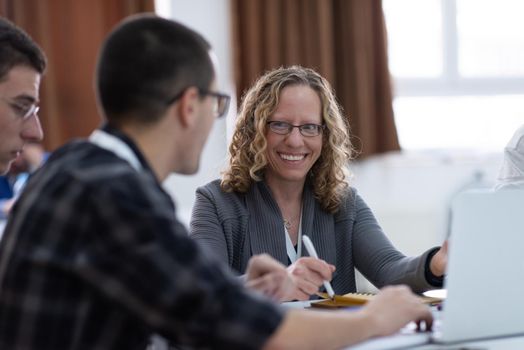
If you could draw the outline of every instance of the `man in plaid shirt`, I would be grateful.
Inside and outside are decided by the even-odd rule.
[[[197,170],[201,151],[215,118],[226,114],[229,97],[216,91],[215,70],[209,45],[201,36],[180,24],[153,16],[136,16],[123,22],[107,38],[99,57],[96,85],[99,103],[107,123],[85,140],[72,142],[54,152],[44,167],[35,173],[14,208],[0,247],[0,349],[144,349],[151,334],[158,332],[174,344],[199,348],[235,349],[276,348],[335,348],[374,336],[394,332],[410,320],[419,319],[432,320],[429,311],[405,288],[391,288],[358,313],[328,313],[300,311],[285,312],[263,296],[249,292],[219,264],[203,254],[175,217],[175,208],[170,197],[161,187],[161,182],[172,172],[191,174]],[[252,260],[247,276],[252,285],[277,298],[293,288],[287,279],[279,279],[274,276],[285,276],[285,268],[266,256],[257,256]]]

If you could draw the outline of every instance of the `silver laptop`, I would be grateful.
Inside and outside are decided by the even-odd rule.
[[[454,343],[475,340],[524,334],[524,268],[524,190],[511,190],[493,191],[484,190],[463,192],[457,196],[452,203],[452,216],[449,259],[445,286],[447,290],[447,298],[443,306],[443,310],[436,315],[438,319],[435,331],[425,336],[420,334],[401,334],[371,340],[354,347],[361,350],[380,349],[392,349],[432,342],[439,343]]]
[[[524,333],[524,323],[521,318],[524,313],[524,190],[515,190],[485,191],[471,191],[460,194],[453,202],[448,275],[446,280],[447,296],[442,314],[440,333],[435,335],[439,341],[450,342],[521,334]]]

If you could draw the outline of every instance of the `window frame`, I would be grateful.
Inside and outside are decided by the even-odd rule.
[[[459,56],[457,18],[457,5],[456,0],[440,0],[442,15],[442,39],[443,43],[442,52],[442,72],[439,76],[423,78],[405,78],[392,75],[394,86],[394,97],[425,96],[461,96],[484,95],[507,95],[524,94],[524,77],[491,77],[473,78],[459,75]]]

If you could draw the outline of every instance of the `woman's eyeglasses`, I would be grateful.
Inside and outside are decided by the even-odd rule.
[[[269,126],[270,130],[277,134],[282,135],[286,135],[292,132],[293,128],[298,128],[301,135],[308,137],[314,137],[320,135],[325,126],[326,125],[322,125],[310,123],[299,125],[295,125],[282,121],[268,121],[267,123]]]

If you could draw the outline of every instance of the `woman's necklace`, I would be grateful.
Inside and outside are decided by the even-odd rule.
[[[300,211],[299,215],[286,218],[284,216],[283,221],[284,227],[289,231],[296,225],[294,224],[299,222],[301,213]]]
[[[291,229],[292,225],[291,221],[284,218],[283,222],[286,229],[289,230]]]
[[[297,218],[298,222],[298,228],[296,234],[296,246],[294,246],[290,233],[291,233],[292,223],[289,219],[284,219],[283,221],[285,229],[286,248],[288,257],[290,262],[293,263],[299,258],[301,257],[301,243],[302,219],[300,215],[300,218]]]

